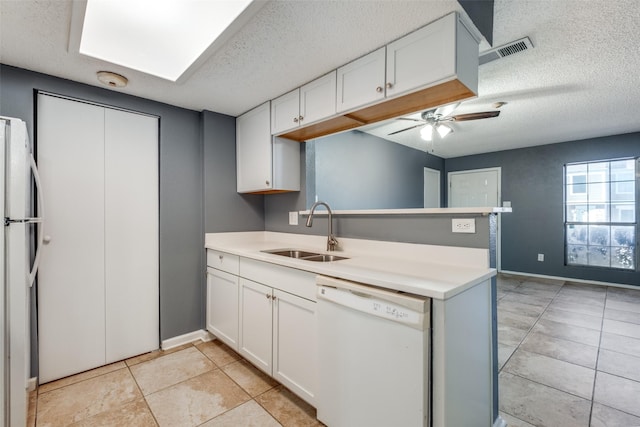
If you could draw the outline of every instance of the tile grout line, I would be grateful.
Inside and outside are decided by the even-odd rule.
[[[509,374],[531,382],[536,383],[585,400],[589,401],[588,425],[590,425],[593,415],[594,404],[598,402],[595,401],[596,378],[598,372],[605,372],[599,370],[599,366],[604,330],[603,332],[607,303],[611,296],[611,287],[607,286],[603,293],[604,299],[600,314],[600,324],[598,341],[597,346],[590,346],[596,348],[596,358],[593,370],[593,385],[591,391],[591,398],[587,399],[570,392],[564,390],[560,390],[555,387],[524,377],[516,373],[509,372]],[[523,343],[529,336],[538,322],[548,311],[552,304],[561,296],[567,296],[570,300],[574,295],[561,295],[562,291],[569,282],[565,281],[560,287],[552,299],[544,308],[530,329],[529,329],[524,337],[516,347],[514,351],[504,363],[500,371],[501,373],[515,352],[522,349],[520,348]],[[599,403],[600,405],[625,414],[636,417],[636,415],[620,409],[615,408]],[[517,287],[506,292],[503,295],[498,301],[511,293],[524,284],[520,283]],[[614,374],[607,374],[623,379],[634,381],[634,379]],[[501,411],[517,419],[522,419],[512,414],[504,410]],[[578,366],[584,367],[590,369],[590,368],[567,361],[562,361]],[[578,313],[587,316],[597,317],[591,314],[585,313]],[[632,336],[620,335],[621,336],[631,338],[636,338]],[[625,323],[635,324],[633,321]],[[555,357],[547,356],[553,359],[557,359]],[[586,345],[577,341],[573,341],[574,342]],[[580,325],[572,325],[576,327]],[[585,328],[594,330],[596,330],[591,328]],[[561,340],[565,338],[557,338]],[[623,355],[627,353],[619,353]],[[523,422],[527,422],[526,420],[522,420]],[[571,340],[564,339],[567,341],[571,341]],[[610,351],[615,352],[615,350],[611,350]],[[619,321],[624,322],[624,320]]]
[[[609,294],[609,288],[611,287],[606,287],[605,294],[604,302],[602,310],[602,316],[600,332],[598,343],[598,348],[596,358],[596,363],[594,371],[594,378],[592,390],[592,396],[589,417],[590,426],[592,421],[593,415],[593,410],[595,399],[596,384],[598,375],[601,349],[603,333],[606,307]]]
[[[144,402],[156,425],[158,426],[160,425],[157,419],[155,414],[151,408],[135,376],[131,370],[131,366],[129,366],[125,361],[125,364],[139,391],[142,396]],[[135,366],[139,364],[137,364],[132,365]]]

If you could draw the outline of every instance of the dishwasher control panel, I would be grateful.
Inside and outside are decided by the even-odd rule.
[[[387,301],[377,296],[366,294],[368,293],[346,289],[340,289],[329,286],[318,286],[318,293],[317,297],[322,300],[328,301],[360,312],[369,314],[403,324],[418,329],[423,329],[428,326],[428,319],[424,313]]]

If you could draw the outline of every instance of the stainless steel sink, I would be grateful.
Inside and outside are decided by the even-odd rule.
[[[302,258],[308,261],[323,262],[329,262],[343,260],[348,258],[330,254],[320,254],[318,255]]]
[[[282,256],[293,258],[303,258],[320,255],[320,254],[316,253],[298,250],[292,249],[280,249],[276,250],[266,250],[262,252],[264,252]]]
[[[274,250],[263,250],[262,252],[268,253],[276,255],[316,262],[329,262],[342,260],[348,258],[331,254],[323,254],[317,253],[294,249],[276,249]]]

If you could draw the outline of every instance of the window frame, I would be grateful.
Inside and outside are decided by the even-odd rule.
[[[564,265],[570,268],[592,268],[602,270],[610,270],[630,272],[640,272],[638,244],[640,240],[639,232],[640,204],[640,157],[625,157],[611,159],[575,162],[566,163],[563,168],[563,201]],[[634,232],[632,268],[612,266],[612,256],[613,250],[632,246],[613,246],[612,231],[615,227],[633,227]],[[628,222],[614,221],[612,215],[612,207],[618,200],[612,200],[612,188],[615,183],[616,189],[618,183],[627,183],[634,182],[634,191],[623,193],[633,195],[634,221]],[[609,228],[609,239],[606,245],[592,244],[588,234],[584,244],[569,243],[569,230],[570,226],[585,226],[588,231],[593,226],[605,226]],[[610,164],[620,161],[630,161],[634,162],[633,180],[616,181]],[[591,264],[589,258],[590,248],[604,247],[608,249],[609,261],[608,266]],[[605,181],[590,182],[588,164],[608,163]],[[583,246],[587,249],[587,259],[585,264],[570,261],[569,247],[578,245]],[[588,207],[597,204],[604,204],[609,211],[606,216],[607,221],[590,221],[591,217]],[[602,184],[607,188],[604,202],[589,200],[589,184]],[[572,205],[576,206],[583,205],[588,209],[582,217],[583,221],[569,220],[569,209]],[[573,191],[573,176],[586,175],[585,189],[584,193]],[[576,165],[586,165],[588,171],[569,174],[568,167]],[[586,196],[586,200],[582,202],[569,200],[571,196]]]

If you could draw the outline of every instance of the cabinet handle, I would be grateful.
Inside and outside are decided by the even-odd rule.
[[[292,120],[296,123],[298,123],[299,119],[296,117]]]
[[[223,255],[219,255],[219,260],[222,261],[224,257]]]
[[[379,86],[376,88],[376,92],[381,93],[383,90],[384,89],[380,86]]]
[[[299,121],[303,121],[304,117],[300,115],[299,117]]]
[[[389,89],[393,87],[393,84],[390,82],[389,81],[386,85],[386,89],[387,88]]]
[[[266,185],[270,185],[270,184],[269,180],[266,180],[265,183]]]
[[[271,295],[270,294],[266,294],[266,298],[269,299],[271,299]]]

